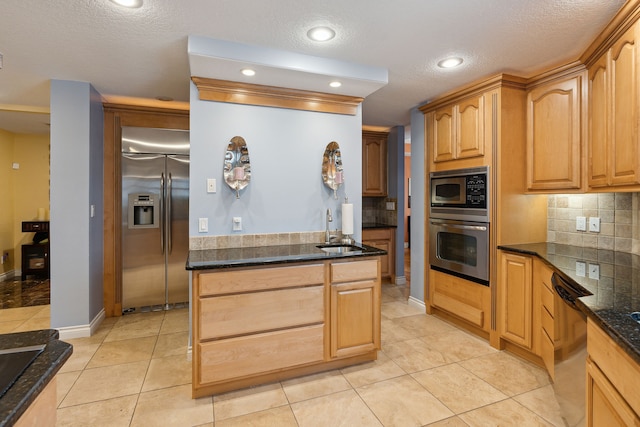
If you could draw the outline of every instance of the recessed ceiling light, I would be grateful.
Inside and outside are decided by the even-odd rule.
[[[452,68],[460,65],[463,63],[463,59],[459,57],[450,57],[439,61],[437,65],[442,68]]]
[[[249,68],[245,68],[241,70],[241,73],[246,76],[253,76],[256,74],[255,70]]]
[[[311,29],[307,32],[307,36],[314,41],[321,41],[321,42],[330,40],[334,38],[336,34],[334,30],[328,27],[315,27]]]
[[[110,0],[114,3],[128,8],[138,8],[142,6],[143,0]]]
[[[330,87],[335,88],[341,87],[342,83],[338,81],[333,81],[329,83]]]

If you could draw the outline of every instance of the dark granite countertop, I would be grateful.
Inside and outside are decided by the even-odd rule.
[[[393,225],[378,223],[363,223],[362,226],[363,229],[367,229],[384,228],[397,228],[397,225]]]
[[[283,245],[240,248],[195,250],[190,250],[186,265],[186,270],[216,269],[290,263],[335,259],[354,258],[386,255],[386,251],[358,243],[353,244],[363,249],[361,251],[341,253],[326,253],[318,247],[321,243],[311,244]]]
[[[73,349],[71,345],[58,339],[59,335],[58,330],[49,329],[43,330],[5,334],[0,335],[0,350],[24,347],[45,344],[45,348],[26,369],[0,399],[0,426],[8,426],[13,425],[33,402],[44,388],[51,381],[67,359],[71,356]]]
[[[623,252],[550,243],[534,243],[530,244],[508,245],[497,246],[500,249],[530,255],[538,256],[563,276],[591,293],[593,295],[579,298],[577,304],[583,312],[602,327],[636,362],[640,364],[640,324],[630,317],[630,313],[640,311],[640,256]],[[599,265],[600,280],[588,278],[589,263]],[[587,263],[586,277],[576,276],[576,260]]]

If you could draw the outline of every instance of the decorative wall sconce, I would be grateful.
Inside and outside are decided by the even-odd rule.
[[[334,191],[334,197],[337,201],[337,191],[344,181],[344,175],[339,144],[334,141],[327,145],[323,156],[322,171],[322,178],[325,185]]]
[[[225,181],[230,188],[236,192],[236,198],[239,198],[240,191],[248,186],[251,176],[251,169],[248,149],[245,140],[239,136],[233,137],[228,145],[225,155],[224,167],[223,172]]]

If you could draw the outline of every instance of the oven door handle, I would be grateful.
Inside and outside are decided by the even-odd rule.
[[[468,230],[479,231],[486,231],[488,227],[484,226],[475,226],[465,225],[453,224],[449,224],[438,222],[431,221],[431,224],[445,228],[456,229]]]

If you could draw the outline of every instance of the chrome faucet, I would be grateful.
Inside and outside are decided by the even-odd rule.
[[[330,229],[329,223],[333,221],[331,209],[329,207],[326,212],[326,221],[325,240],[325,244],[327,244],[331,243],[333,239],[337,238],[337,230],[335,234],[331,234]]]

